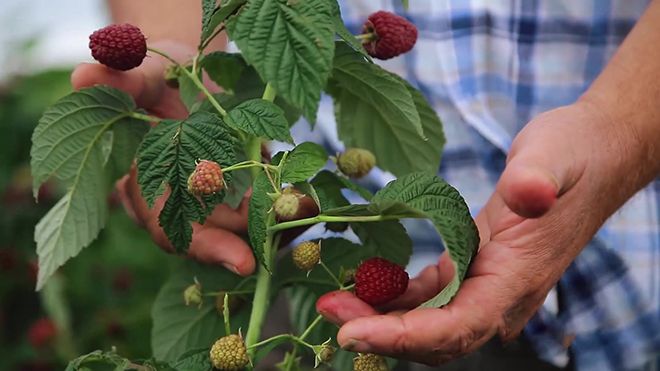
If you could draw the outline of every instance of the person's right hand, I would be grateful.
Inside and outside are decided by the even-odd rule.
[[[165,118],[184,119],[187,115],[187,110],[180,99],[178,90],[170,88],[165,84],[164,75],[165,68],[171,63],[163,58],[150,53],[140,67],[125,72],[113,70],[99,64],[81,64],[72,72],[71,80],[74,90],[99,84],[107,85],[123,90],[132,96],[140,107],[159,117]],[[225,204],[217,206],[203,225],[193,224],[193,236],[189,251],[189,255],[205,263],[220,264],[237,274],[248,275],[255,270],[255,261],[250,248],[240,235],[246,233],[249,191],[235,211]],[[167,251],[172,251],[172,246],[158,222],[158,216],[168,193],[156,200],[153,208],[149,209],[141,194],[134,166],[129,173],[117,182],[117,188],[122,202],[128,214],[139,224],[147,229],[156,243]],[[184,62],[193,56],[194,50],[184,45],[172,42],[163,41],[149,45],[166,52],[176,60]]]

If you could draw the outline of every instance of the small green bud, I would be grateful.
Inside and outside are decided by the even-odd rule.
[[[184,302],[186,306],[195,305],[201,307],[203,301],[201,284],[195,278],[195,283],[189,286],[184,290],[183,294]]]
[[[349,177],[356,178],[361,178],[370,172],[376,163],[375,157],[369,150],[357,148],[350,148],[337,157],[337,166],[341,172]]]

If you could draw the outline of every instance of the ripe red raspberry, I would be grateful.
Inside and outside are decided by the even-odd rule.
[[[375,306],[384,304],[402,295],[407,289],[409,278],[408,273],[400,266],[385,259],[376,257],[364,261],[357,269],[355,275],[355,292],[357,297],[369,304]]]
[[[53,321],[48,318],[40,318],[32,324],[28,330],[28,340],[34,348],[40,348],[49,343],[54,339],[57,334],[57,329]]]
[[[385,60],[395,57],[412,49],[416,42],[418,33],[416,26],[403,17],[390,12],[383,11],[379,11],[370,15],[363,27],[363,33],[373,33],[374,37],[365,41],[364,46],[367,51],[372,57]]]
[[[128,24],[113,24],[95,31],[89,37],[89,47],[94,58],[101,63],[113,69],[125,71],[139,66],[142,62],[146,55],[147,47],[145,37],[138,27]]]
[[[213,161],[205,160],[200,160],[197,164],[195,169],[188,178],[188,191],[194,195],[199,196],[210,195],[221,191],[224,185],[222,170],[219,164]]]

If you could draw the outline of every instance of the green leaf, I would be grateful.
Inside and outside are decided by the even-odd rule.
[[[130,96],[114,88],[99,86],[71,93],[46,110],[32,136],[31,163],[33,179],[33,191],[36,197],[39,188],[44,182],[53,177],[63,182],[68,192],[42,219],[35,228],[35,238],[39,259],[38,290],[42,288],[47,279],[70,258],[75,256],[93,241],[104,226],[107,218],[107,206],[106,197],[109,185],[113,179],[108,179],[107,174],[117,175],[127,172],[130,162],[126,160],[133,156],[145,123],[129,117],[136,107]],[[135,136],[127,141],[128,133]]]
[[[269,139],[281,141],[289,143],[293,143],[289,130],[288,123],[284,115],[283,110],[273,103],[262,99],[252,99],[241,103],[229,112],[232,122],[240,129],[252,135]]]
[[[216,0],[202,0],[202,35],[207,34],[214,31],[210,29],[211,18],[215,10],[216,6]]]
[[[89,365],[101,365],[112,366],[114,371],[121,371],[129,369],[131,362],[127,359],[118,355],[114,352],[105,352],[98,350],[79,357],[71,361],[66,367],[65,371],[75,371],[91,369]]]
[[[282,182],[293,183],[304,181],[316,174],[327,162],[328,156],[324,148],[317,144],[310,142],[304,142],[295,147],[288,155],[282,168],[281,178]]]
[[[187,261],[183,264],[179,265],[168,281],[163,285],[154,302],[152,312],[153,323],[152,334],[152,349],[154,357],[159,360],[170,362],[178,360],[186,353],[198,349],[209,348],[217,338],[225,335],[223,317],[217,310],[215,306],[215,297],[205,297],[201,307],[193,306],[186,306],[183,299],[183,291],[197,279],[201,284],[203,292],[230,291],[245,279],[226,270]],[[232,332],[237,332],[239,327],[246,327],[249,314],[249,301],[245,301],[241,309],[232,313]],[[241,290],[247,289],[241,286]]]
[[[216,7],[205,27],[203,26],[200,45],[211,37],[216,28],[229,16],[238,10],[239,7],[244,4],[248,0],[222,0],[220,6]]]
[[[169,185],[170,193],[159,217],[159,221],[170,241],[177,251],[185,251],[189,246],[192,236],[191,222],[203,223],[207,215],[213,210],[214,206],[222,202],[225,190],[216,194],[197,198],[187,191],[187,179],[194,170],[198,159],[217,161],[223,168],[235,163],[234,147],[235,142],[225,125],[216,115],[204,112],[196,112],[183,121],[165,120],[155,127],[146,135],[139,151],[138,162],[138,181],[147,204],[151,207],[164,188],[163,183]],[[230,174],[225,174],[225,182],[230,183]]]
[[[207,73],[210,78],[218,85],[229,91],[233,90],[240,78],[247,65],[240,54],[217,51],[208,54],[204,56],[201,62],[201,66]]]
[[[343,43],[339,43],[335,58],[332,78],[328,85],[328,90],[334,98],[337,112],[338,135],[347,147],[358,147],[368,149],[374,153],[379,167],[398,176],[421,171],[436,173],[442,149],[437,147],[438,142],[435,136],[430,140],[425,139],[423,125],[417,106],[418,100],[413,97],[407,85],[400,79],[376,65],[366,62],[362,56]]]
[[[330,73],[334,51],[334,31],[331,6],[327,0],[290,1],[286,0],[249,0],[238,15],[230,18],[227,22],[227,29],[232,40],[236,42],[247,62],[255,67],[264,81],[270,82],[280,95],[295,106],[302,109],[310,122],[314,122],[322,90]]]
[[[176,361],[170,362],[169,366],[178,371],[209,371],[213,370],[213,368],[209,355],[210,348],[204,348],[206,349],[188,352],[182,356]]]
[[[440,235],[455,267],[455,275],[450,284],[446,287],[435,297],[422,305],[428,307],[438,307],[447,304],[456,293],[469,268],[472,258],[476,254],[479,244],[479,234],[468,207],[458,191],[436,176],[417,172],[398,179],[391,182],[374,196],[370,209],[382,215],[414,215],[418,214],[428,217],[433,223]]]
[[[424,133],[428,140],[425,144],[429,149],[429,154],[433,148],[436,152],[436,155],[432,157],[430,155],[428,160],[432,162],[427,166],[431,169],[437,169],[440,164],[442,152],[446,141],[443,129],[443,124],[435,111],[421,92],[396,74],[390,73],[390,75],[403,83],[411,95],[419,114]]]
[[[311,183],[314,186],[319,199],[320,211],[324,213],[327,210],[349,205],[349,202],[342,193],[343,184],[338,179],[337,175],[327,170],[320,171],[312,180]]]
[[[376,222],[366,223],[351,223],[351,228],[358,237],[364,246],[374,252],[374,256],[379,256],[403,266],[407,265],[412,254],[412,241],[408,235],[404,227],[399,221],[393,220]]]
[[[226,110],[230,110],[246,100],[261,98],[265,88],[265,84],[261,80],[259,76],[252,67],[247,67],[243,72],[234,87],[234,90],[230,93],[213,94],[218,101]],[[282,109],[290,127],[300,118],[301,112],[280,97],[277,96],[274,103]],[[203,100],[198,110],[200,110],[216,113],[215,108],[212,107],[208,100]]]
[[[346,27],[342,19],[341,14],[340,8],[337,2],[333,0],[330,1],[333,11],[333,23],[336,34],[350,46],[354,50],[362,54],[362,56],[372,63],[372,59],[365,49],[361,41],[356,38]]]
[[[268,260],[264,255],[265,251],[264,246],[267,235],[267,223],[273,202],[268,194],[274,191],[272,186],[268,178],[264,172],[260,172],[258,176],[254,180],[252,193],[249,204],[248,215],[248,232],[252,248],[256,257],[267,269],[271,270]]]

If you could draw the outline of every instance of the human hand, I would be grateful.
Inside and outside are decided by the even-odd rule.
[[[438,264],[426,268],[410,284],[404,295],[380,310],[388,314],[382,314],[348,292],[334,292],[324,295],[317,303],[317,310],[329,320],[342,326],[336,339],[343,348],[356,352],[381,354],[435,365],[474,351],[492,337],[499,334],[505,341],[515,338],[543,302],[548,292],[608,216],[621,205],[619,165],[621,154],[609,148],[611,143],[620,144],[606,119],[585,102],[544,113],[532,121],[516,138],[510,152],[506,167],[493,194],[476,218],[481,240],[479,252],[475,257],[467,277],[455,298],[444,308],[413,308],[436,295],[453,277],[453,266],[447,254],[443,254]]]
[[[166,86],[164,78],[164,71],[170,63],[160,56],[149,54],[140,67],[125,72],[113,70],[99,64],[81,64],[73,72],[71,78],[72,84],[75,89],[101,84],[109,85],[122,90],[133,96],[139,106],[159,117],[181,119],[187,117],[187,111],[179,97],[178,90]],[[203,262],[223,265],[228,269],[238,274],[245,275],[252,273],[255,267],[255,261],[250,248],[240,235],[246,233],[249,192],[235,211],[225,204],[217,206],[203,225],[193,223],[193,236],[189,251],[189,255]],[[121,200],[129,215],[139,224],[147,229],[156,243],[166,251],[173,251],[172,246],[158,222],[158,216],[165,202],[167,194],[156,200],[154,207],[150,209],[141,195],[134,166],[129,173],[117,182],[117,188]],[[195,50],[175,42],[163,41],[149,44],[153,47],[165,51],[176,60],[183,62],[194,57]]]

